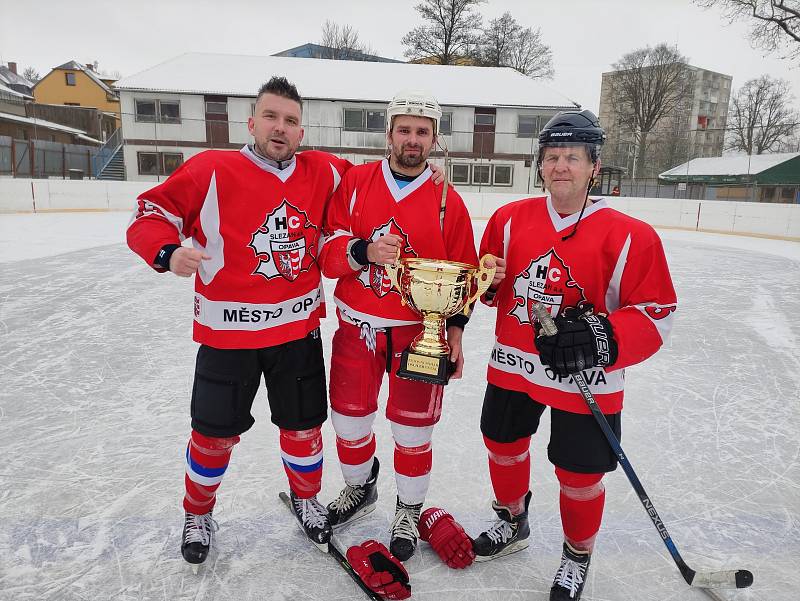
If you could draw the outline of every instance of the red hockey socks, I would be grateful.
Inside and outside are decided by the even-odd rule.
[[[322,466],[323,462],[321,427],[298,431],[280,429],[280,440],[281,456],[291,489],[298,498],[309,498],[315,496],[321,489]]]
[[[555,472],[560,484],[560,508],[565,540],[576,550],[591,552],[601,523],[605,498],[605,489],[602,480],[604,474],[581,474],[572,472],[556,467]]]
[[[394,460],[395,476],[399,500],[408,505],[416,505],[424,502],[429,487],[432,462],[432,441],[433,426],[426,426],[414,427],[391,422],[392,433],[395,441]]]
[[[185,493],[183,504],[185,511],[196,514],[205,514],[213,509],[216,498],[216,491],[228,466],[233,446],[239,442],[239,437],[221,438],[207,437],[193,430],[186,452]]]
[[[524,499],[529,489],[530,479],[530,456],[529,451],[530,437],[525,437],[510,443],[502,443],[494,441],[484,436],[484,442],[488,451],[489,471],[495,496],[499,505],[509,508],[513,515],[519,515],[525,511]]]

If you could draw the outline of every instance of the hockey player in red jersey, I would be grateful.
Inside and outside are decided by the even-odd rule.
[[[255,142],[237,151],[205,151],[187,161],[164,182],[141,195],[127,235],[129,246],[157,271],[170,271],[185,278],[195,274],[194,339],[199,344],[191,405],[192,431],[186,454],[184,510],[185,518],[181,551],[190,564],[205,561],[216,525],[212,518],[217,490],[240,435],[254,424],[251,407],[263,373],[267,388],[272,420],[280,429],[280,451],[290,488],[293,508],[309,539],[325,549],[332,533],[325,508],[317,501],[322,471],[321,425],[327,417],[325,374],[318,319],[325,314],[317,259],[325,206],[350,164],[327,153],[312,151],[295,154],[304,134],[301,125],[302,101],[295,87],[282,77],[274,77],[259,90],[254,113],[247,124]],[[192,238],[193,248],[179,245],[184,238]]]
[[[527,547],[529,532],[528,520],[530,464],[529,445],[545,407],[551,408],[551,429],[548,456],[560,485],[560,506],[564,538],[562,558],[550,592],[551,601],[576,601],[581,596],[596,535],[600,528],[605,496],[602,475],[615,469],[618,461],[570,375],[581,370],[599,406],[619,438],[625,368],[645,360],[660,348],[670,331],[677,302],[660,239],[650,226],[610,208],[603,199],[589,198],[588,191],[600,168],[599,151],[606,137],[596,117],[587,110],[561,112],[548,122],[539,136],[538,168],[547,194],[514,202],[499,209],[487,224],[480,251],[506,259],[506,278],[488,290],[483,301],[497,309],[496,340],[488,366],[488,381],[480,425],[488,451],[490,476],[496,497],[493,507],[499,519],[475,540],[476,561],[486,561]],[[543,303],[554,317],[559,333],[553,336],[542,335],[532,313],[533,302]]]
[[[326,219],[326,240],[320,255],[323,275],[338,279],[334,295],[340,325],[333,339],[330,378],[332,421],[337,437],[337,450],[346,486],[328,508],[334,529],[373,511],[377,497],[378,460],[374,457],[376,445],[372,427],[377,410],[377,399],[384,373],[388,371],[389,391],[386,414],[391,424],[395,444],[394,463],[398,493],[395,518],[391,527],[390,553],[404,562],[416,549],[420,511],[427,492],[432,459],[431,438],[434,425],[440,418],[443,386],[398,378],[399,356],[421,329],[421,317],[402,303],[399,293],[392,288],[383,265],[395,261],[397,256],[442,259],[477,264],[470,218],[461,198],[451,187],[447,192],[443,221],[439,221],[443,188],[433,183],[426,161],[437,139],[441,111],[435,98],[423,92],[406,92],[396,95],[387,109],[387,140],[391,151],[386,159],[351,168],[331,201]],[[448,319],[447,335],[454,367],[453,379],[462,376],[461,336],[466,319],[463,315]]]

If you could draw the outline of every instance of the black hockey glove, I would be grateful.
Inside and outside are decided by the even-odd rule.
[[[535,342],[542,364],[551,367],[556,374],[563,377],[594,367],[605,367],[615,364],[618,354],[617,344],[614,339],[612,326],[606,317],[591,313],[591,306],[585,306],[581,309],[568,308],[564,315],[555,317],[554,322],[559,332],[555,335],[546,337],[537,323],[537,334]]]

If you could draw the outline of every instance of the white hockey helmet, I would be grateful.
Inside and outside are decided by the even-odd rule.
[[[408,115],[424,117],[432,119],[434,123],[434,135],[438,135],[442,111],[436,99],[429,93],[425,91],[413,90],[405,90],[397,93],[388,105],[386,116],[387,129],[387,133],[391,132],[393,117],[400,115]]]

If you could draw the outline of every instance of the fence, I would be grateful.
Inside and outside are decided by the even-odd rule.
[[[45,178],[94,177],[95,173],[92,165],[94,156],[97,151],[97,147],[38,140],[19,140],[6,136],[0,136],[0,175],[29,178]]]

